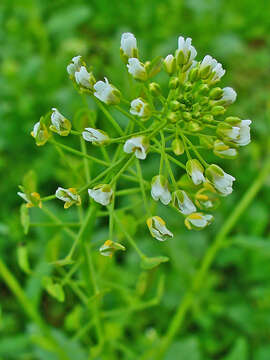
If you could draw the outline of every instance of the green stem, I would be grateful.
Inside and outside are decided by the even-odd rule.
[[[117,132],[118,133],[122,136],[124,133],[124,132],[121,128],[117,122],[108,111],[100,101],[94,97],[93,97],[98,106],[110,122],[114,128]]]
[[[270,157],[260,172],[258,176],[227,219],[216,236],[212,244],[207,251],[203,259],[200,267],[197,271],[193,279],[191,287],[184,297],[168,327],[167,333],[163,337],[161,344],[157,351],[155,359],[162,359],[166,351],[181,327],[183,323],[184,319],[199,291],[203,285],[206,275],[218,252],[225,244],[227,236],[237,222],[239,218],[245,211],[263,185],[270,171]]]
[[[140,182],[140,186],[143,197],[144,205],[148,215],[151,216],[151,211],[148,202],[145,190],[144,184],[144,180],[142,174],[141,168],[140,161],[139,159],[136,159],[136,166],[138,175]]]
[[[87,153],[85,141],[82,137],[80,139],[80,143],[82,152],[84,155],[83,164],[84,162],[85,177],[87,182],[90,182],[90,169],[89,162],[87,160]]]

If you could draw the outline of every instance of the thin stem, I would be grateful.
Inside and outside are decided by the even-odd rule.
[[[209,165],[203,158],[192,143],[188,138],[183,135],[183,136],[189,144],[193,151],[196,155],[197,157],[205,167],[208,167]]]
[[[203,259],[200,267],[197,271],[193,279],[191,287],[184,297],[168,327],[167,332],[163,338],[160,346],[156,352],[156,356],[155,359],[163,359],[164,354],[182,325],[186,314],[190,308],[195,298],[197,293],[202,287],[205,277],[215,258],[219,250],[225,245],[227,236],[231,231],[241,215],[243,214],[258,192],[263,185],[270,171],[270,157],[253,183],[231,213],[216,236],[212,244],[208,249]]]
[[[104,106],[97,98],[93,97],[98,106],[110,122],[114,128],[117,132],[118,134],[123,135],[124,133],[124,132],[121,128],[117,122],[108,111]]]
[[[138,175],[140,182],[140,186],[143,197],[144,205],[146,210],[149,215],[150,216],[151,216],[151,212],[146,195],[144,184],[144,180],[142,174],[140,162],[137,158],[136,160],[136,166]]]
[[[85,156],[83,160],[85,173],[85,177],[87,182],[90,182],[90,169],[89,162],[88,162],[86,157],[88,156],[87,153],[85,141],[81,136],[80,141],[80,143],[82,152],[84,155]]]

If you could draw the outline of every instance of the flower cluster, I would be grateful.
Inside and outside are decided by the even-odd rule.
[[[75,87],[82,94],[91,96],[112,128],[111,133],[95,127],[93,123],[79,131],[71,130],[71,122],[55,108],[34,125],[32,135],[38,145],[44,145],[48,140],[56,143],[53,133],[63,136],[71,135],[79,136],[87,142],[97,146],[101,149],[100,157],[94,157],[77,150],[72,152],[104,167],[90,183],[84,183],[78,191],[73,188],[65,189],[60,187],[56,190],[55,197],[65,202],[65,209],[74,204],[81,205],[81,193],[87,189],[90,200],[104,206],[112,207],[116,196],[127,196],[138,188],[116,190],[119,178],[124,177],[138,184],[144,202],[147,224],[151,235],[158,240],[162,241],[173,237],[173,233],[167,229],[165,221],[151,211],[150,200],[169,206],[184,217],[184,223],[188,229],[201,230],[210,224],[214,217],[210,212],[216,208],[221,198],[232,193],[235,177],[226,173],[218,164],[209,164],[205,158],[208,150],[219,158],[234,159],[238,154],[238,149],[250,143],[250,120],[243,120],[238,117],[225,115],[228,108],[236,99],[236,91],[230,87],[220,88],[218,84],[225,73],[222,65],[210,55],[206,55],[202,60],[196,60],[197,52],[190,38],[178,37],[178,47],[174,54],[167,55],[164,59],[159,57],[151,61],[144,62],[140,59],[135,36],[130,33],[123,33],[121,40],[120,55],[130,77],[137,83],[136,92],[132,98],[128,99],[107,79],[96,81],[94,74],[87,66],[81,56],[75,56],[67,67],[67,72]],[[152,176],[152,180],[145,180],[141,167],[141,161],[151,158],[152,154],[158,154],[160,163],[159,169]],[[103,255],[110,255],[122,246],[108,239],[100,250]],[[153,77],[163,70],[168,74],[168,86],[164,87],[152,81]],[[128,120],[124,130],[116,119],[109,111],[111,106]],[[109,211],[109,217],[113,217],[113,211]],[[73,151],[65,145],[64,150]],[[29,204],[30,198],[24,198]]]

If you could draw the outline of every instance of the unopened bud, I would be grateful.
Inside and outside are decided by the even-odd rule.
[[[198,79],[198,72],[199,74],[198,68],[194,68],[190,70],[188,77],[189,81],[194,82]]]
[[[180,103],[176,100],[172,101],[170,103],[170,108],[174,111],[178,110],[180,106]]]
[[[172,142],[172,148],[175,155],[182,155],[184,152],[185,151],[183,142],[178,138],[175,138]]]
[[[192,84],[189,82],[185,82],[187,83],[184,83],[183,87],[185,92],[188,92],[192,90]]]
[[[211,111],[211,112],[214,116],[223,115],[225,112],[226,111],[224,107],[222,106],[214,106]]]
[[[172,89],[176,89],[179,85],[179,79],[176,77],[174,77],[170,79],[169,84],[169,88]]]
[[[179,120],[179,116],[174,112],[170,112],[168,115],[168,118],[170,122],[174,123],[178,121]]]
[[[190,112],[183,112],[182,114],[182,118],[186,121],[191,121],[192,120],[192,116]]]
[[[161,93],[161,89],[159,84],[155,82],[151,82],[149,85],[149,90],[152,95],[157,95],[158,97]]]
[[[201,84],[198,89],[198,93],[204,95],[208,94],[209,90],[209,88],[207,84]]]
[[[214,88],[210,91],[209,96],[211,99],[216,100],[220,100],[222,98],[223,94],[223,90],[221,88],[217,87],[215,88]]]

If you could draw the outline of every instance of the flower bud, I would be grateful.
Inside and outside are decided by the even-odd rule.
[[[172,148],[175,155],[179,155],[178,156],[183,154],[184,152],[185,151],[183,142],[178,138],[175,138],[172,142]]]
[[[178,110],[180,107],[180,103],[176,100],[174,100],[170,102],[169,107],[174,111]]]
[[[195,196],[195,202],[197,206],[201,209],[206,210],[213,209],[217,207],[219,203],[219,199],[216,193],[209,190],[210,189],[204,188],[198,191]]]
[[[223,106],[214,106],[211,110],[211,114],[215,116],[222,115],[224,114],[226,110],[225,109]]]
[[[209,114],[207,114],[203,116],[202,121],[206,123],[210,123],[213,122],[214,118],[213,115]]]
[[[145,159],[147,155],[147,151],[149,147],[149,142],[147,138],[143,136],[137,136],[139,137],[134,137],[130,139],[127,140],[124,145],[124,152],[129,153],[135,153],[136,158],[143,160]]]
[[[189,230],[193,229],[197,230],[201,230],[210,224],[213,220],[213,216],[209,214],[205,214],[201,213],[197,212],[199,213],[193,213],[187,216],[185,220],[185,224],[186,226]]]
[[[192,39],[190,38],[184,39],[184,37],[180,36],[178,39],[178,48],[176,52],[176,61],[178,65],[184,65],[188,63],[192,63],[197,54],[197,52],[195,48],[191,45]]]
[[[143,81],[143,82],[147,80],[147,73],[144,64],[140,62],[137,58],[129,58],[127,66],[128,70],[129,73],[133,76],[135,80]]]
[[[171,194],[168,188],[168,183],[164,176],[160,175],[153,177],[151,184],[151,195],[155,201],[156,201],[160,200],[164,205],[168,205],[170,203],[171,199]]]
[[[171,54],[169,54],[163,61],[163,65],[166,72],[170,75],[172,75],[176,70],[176,61],[175,57]]]
[[[212,100],[220,100],[222,98],[223,94],[223,90],[221,88],[217,87],[215,88],[214,88],[210,91],[209,96]]]
[[[173,193],[173,205],[184,215],[188,215],[194,212],[196,212],[196,208],[195,206],[185,191],[181,190],[178,190]]]
[[[169,112],[169,114],[167,116],[168,120],[172,123],[176,123],[179,119],[179,114],[178,114],[174,112]]]
[[[206,84],[201,84],[198,89],[198,93],[202,95],[207,95],[209,91],[209,86]]]
[[[79,56],[73,57],[71,62],[67,67],[67,71],[71,78],[73,79],[75,76],[75,72],[79,70],[82,65],[82,62],[80,54]]]
[[[183,84],[183,88],[185,92],[190,92],[191,91],[193,87],[191,83],[190,82],[186,82]]]
[[[226,196],[232,193],[233,189],[232,188],[233,181],[235,181],[234,177],[224,172],[218,165],[213,164],[209,166],[208,167],[205,172],[207,180],[208,180],[222,196]]]
[[[250,128],[251,120],[236,120],[239,118],[228,117],[230,118],[226,118],[225,123],[222,123],[218,124],[217,129],[216,131],[218,136],[225,142],[229,142],[236,145],[237,146],[244,146],[250,143]],[[230,125],[233,124],[235,125]]]
[[[152,236],[158,240],[160,241],[164,241],[168,239],[173,237],[173,234],[166,228],[166,224],[163,219],[158,216],[153,216],[155,217],[148,218],[147,221],[147,225]]]
[[[201,130],[203,128],[202,124],[194,121],[190,121],[188,124],[188,130],[192,132],[196,132]]]
[[[231,148],[231,147],[225,144],[220,140],[216,140],[214,143],[214,146],[213,151],[215,155],[221,158],[226,158],[231,159],[236,157],[237,155],[237,151],[235,148]]]
[[[66,209],[75,204],[78,206],[81,205],[81,199],[76,190],[73,188],[63,189],[65,188],[58,187],[58,188],[56,191],[55,196],[59,199],[65,202],[64,207]]]
[[[103,131],[99,129],[89,128],[85,128],[85,131],[82,132],[82,135],[85,141],[91,142],[96,145],[102,145],[108,141],[109,139],[109,137],[106,132]]]
[[[161,88],[159,84],[155,82],[151,82],[149,85],[149,89],[150,93],[154,96],[158,96],[161,95]]]
[[[119,250],[124,251],[127,249],[122,245],[120,243],[114,242],[110,240],[108,240],[100,247],[99,251],[101,255],[106,256],[112,257],[115,252]]]
[[[191,178],[194,184],[197,185],[198,185],[204,182],[205,180],[203,173],[204,173],[204,169],[200,162],[196,159],[190,159],[192,160],[188,160],[186,164],[186,170],[188,174]]]
[[[112,200],[113,195],[113,191],[110,185],[108,184],[100,184],[92,189],[88,189],[88,193],[91,198],[96,202],[104,206],[106,206],[110,204]]]
[[[170,89],[174,89],[178,88],[179,84],[179,79],[176,77],[172,77],[169,82],[169,87]]]
[[[213,58],[209,55],[206,55],[202,61],[200,65],[200,76],[203,80],[204,79],[210,78],[209,79],[212,83],[218,81],[225,74],[225,70],[223,69],[221,64],[217,62],[217,60]]]
[[[126,64],[127,62],[128,58],[137,58],[138,56],[137,41],[135,36],[131,33],[130,33],[126,32],[128,33],[123,33],[121,39],[120,54],[123,59]]]
[[[197,81],[199,76],[198,77],[199,71],[197,67],[196,67],[194,68],[193,68],[189,71],[188,76],[188,80],[193,83]]]
[[[130,113],[133,115],[136,115],[142,118],[142,120],[146,120],[150,117],[151,113],[150,107],[148,103],[143,99],[141,98],[136,98],[138,99],[134,99],[131,103]]]
[[[109,83],[106,77],[105,76],[105,81],[98,81],[94,86],[95,91],[94,94],[99,100],[107,104],[108,105],[114,105],[119,104],[121,95],[119,90]]]
[[[71,128],[71,122],[62,115],[56,108],[52,108],[51,120],[52,124],[50,127],[50,130],[57,133],[61,136],[65,136],[69,135]]]
[[[182,112],[181,114],[183,119],[186,121],[191,121],[192,120],[192,116],[190,112]]]

